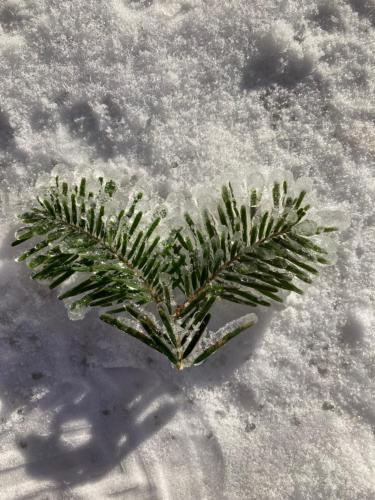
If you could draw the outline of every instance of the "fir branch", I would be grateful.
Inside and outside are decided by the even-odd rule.
[[[146,271],[149,264],[153,265],[158,258],[156,251],[159,238],[148,244],[150,238],[160,221],[159,217],[153,220],[145,230],[137,230],[142,218],[142,212],[134,210],[141,197],[140,193],[135,197],[127,212],[122,211],[113,218],[105,220],[105,208],[103,204],[97,206],[103,192],[111,197],[115,189],[113,181],[109,181],[95,196],[91,191],[86,195],[86,182],[83,178],[78,189],[77,185],[71,188],[65,183],[60,184],[57,177],[55,187],[51,188],[45,198],[37,198],[40,207],[21,215],[20,219],[28,225],[27,229],[19,231],[13,247],[35,236],[46,235],[46,238],[18,258],[19,262],[35,254],[39,254],[27,264],[33,269],[38,268],[38,272],[32,274],[33,279],[55,279],[50,285],[51,289],[60,284],[73,274],[80,272],[93,272],[90,282],[85,285],[90,287],[90,291],[81,302],[90,305],[99,305],[95,301],[105,297],[103,287],[110,284],[118,290],[111,289],[113,295],[117,295],[118,300],[134,297],[142,302],[151,301],[160,302],[162,298],[162,291],[155,274],[150,278]],[[75,287],[64,294],[60,298],[67,298],[86,291],[79,287]],[[48,251],[40,253],[43,249]]]
[[[142,196],[137,194],[128,207],[113,215],[106,216],[106,206],[116,191],[116,183],[99,178],[98,193],[87,192],[86,180],[82,179],[79,186],[70,186],[56,178],[56,182],[43,197],[37,198],[38,206],[19,216],[25,225],[16,234],[15,246],[34,238],[39,241],[18,257],[18,261],[25,261],[33,273],[33,279],[49,281],[51,289],[57,287],[75,275],[85,277],[60,293],[59,298],[71,301],[70,307],[73,311],[93,307],[104,309],[100,319],[139,340],[167,357],[178,369],[203,362],[232,338],[253,325],[257,319],[252,315],[219,332],[206,344],[212,306],[220,299],[254,307],[271,305],[273,301],[283,302],[283,294],[291,292],[302,293],[297,281],[310,283],[321,266],[329,263],[327,252],[316,241],[317,235],[337,229],[333,227],[318,226],[312,221],[305,218],[311,207],[304,203],[306,191],[290,194],[287,182],[273,184],[271,193],[272,207],[262,208],[260,191],[250,187],[246,202],[239,203],[230,184],[222,188],[222,195],[214,213],[204,208],[200,220],[195,221],[189,213],[185,213],[185,226],[170,231],[169,237],[162,241],[157,231],[162,218],[156,217],[145,225],[143,212],[137,208]],[[156,316],[147,309],[148,304],[155,304]],[[182,293],[184,299],[176,304],[176,297]]]
[[[310,209],[309,205],[301,206],[306,193],[303,191],[293,198],[288,196],[288,185],[284,181],[282,186],[276,182],[272,188],[273,206],[271,210],[257,213],[261,194],[252,189],[249,204],[241,206],[239,212],[231,185],[222,189],[222,202],[217,205],[217,217],[204,209],[201,222],[194,222],[189,214],[185,215],[187,227],[177,235],[175,251],[179,274],[178,285],[185,295],[185,302],[176,307],[175,318],[181,318],[192,313],[192,304],[198,312],[208,292],[215,297],[252,306],[262,305],[270,306],[269,300],[282,301],[279,292],[285,290],[303,293],[291,280],[295,278],[311,283],[310,275],[318,272],[315,266],[327,263],[324,257],[324,250],[300,234],[301,222]],[[310,237],[328,229],[319,227],[313,230]]]

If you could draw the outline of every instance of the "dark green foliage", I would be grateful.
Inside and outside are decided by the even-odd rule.
[[[17,233],[13,247],[35,237],[34,245],[18,257],[18,261],[25,261],[31,270],[33,279],[48,281],[50,288],[55,288],[76,274],[77,279],[60,294],[59,298],[68,300],[72,311],[92,307],[106,308],[100,317],[105,322],[134,337],[163,354],[178,368],[200,363],[231,339],[254,324],[253,318],[240,323],[213,340],[205,350],[201,347],[211,316],[210,311],[215,302],[220,299],[253,307],[268,306],[273,302],[282,302],[285,292],[303,293],[297,281],[310,283],[320,266],[328,263],[327,252],[316,242],[316,234],[337,230],[332,227],[320,227],[305,218],[311,206],[303,204],[307,192],[302,191],[295,195],[289,194],[287,182],[272,185],[272,205],[266,210],[261,207],[261,193],[254,188],[249,190],[248,200],[240,205],[237,201],[231,185],[223,186],[221,199],[214,212],[204,209],[200,220],[194,220],[189,213],[185,213],[185,226],[170,231],[170,236],[164,241],[155,233],[161,221],[160,215],[145,223],[142,210],[138,209],[143,194],[138,193],[125,209],[116,214],[106,214],[107,203],[117,190],[115,182],[99,179],[99,193],[87,192],[86,180],[82,179],[79,186],[70,186],[56,178],[56,182],[38,202],[37,206],[20,216],[24,225]],[[149,309],[150,304],[156,305],[156,313],[152,315]],[[176,304],[176,295],[183,298]]]

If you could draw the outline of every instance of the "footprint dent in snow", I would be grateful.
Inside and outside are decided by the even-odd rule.
[[[330,0],[319,3],[317,7],[316,11],[312,18],[312,19],[323,31],[332,32],[336,30],[341,30],[344,28],[343,21],[341,14],[339,10],[335,4]]]
[[[79,100],[69,106],[64,107],[62,111],[62,119],[72,135],[86,141],[88,145],[95,147],[98,155],[105,159],[112,157],[114,153],[113,149],[114,145],[106,130],[101,125],[100,116],[94,109],[90,103],[86,100]]]
[[[358,317],[353,313],[349,313],[345,324],[342,329],[342,333],[341,338],[342,342],[350,346],[354,346],[362,341],[364,334],[364,326]]]
[[[8,114],[0,109],[0,149],[4,150],[8,148],[12,143],[14,139],[14,130],[10,123]]]
[[[349,3],[352,9],[362,18],[368,18],[372,25],[375,26],[375,0],[349,0]]]
[[[30,16],[28,15],[23,7],[23,5],[11,0],[8,0],[0,9],[0,25],[5,32],[10,32],[23,27],[24,22],[28,20]]]
[[[32,110],[30,118],[30,124],[33,130],[38,131],[55,129],[56,125],[54,118],[52,113],[42,107],[37,106]]]
[[[296,40],[295,34],[292,28],[287,24],[281,21],[274,24],[270,30],[260,35],[257,44],[256,52],[245,68],[243,76],[243,87],[246,91],[269,85],[276,84],[286,87],[293,87],[313,73],[314,67],[314,54],[305,49],[302,43]]]

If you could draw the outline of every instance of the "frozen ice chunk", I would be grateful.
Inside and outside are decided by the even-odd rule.
[[[286,222],[288,222],[290,224],[294,224],[298,219],[298,214],[296,210],[290,210],[287,215],[286,218]]]
[[[255,189],[256,189],[258,193],[262,193],[265,185],[265,179],[263,175],[259,172],[254,172],[246,176],[246,182],[248,189],[248,190]]]
[[[83,306],[78,306],[73,309],[69,307],[67,309],[68,317],[73,321],[82,320],[85,316],[88,311],[88,307],[81,305]]]
[[[327,227],[334,227],[338,229],[336,230],[342,231],[346,229],[351,226],[351,221],[350,214],[341,210],[328,209],[330,210],[323,210],[316,213],[319,219],[321,225]]]
[[[258,196],[261,196],[265,185],[265,178],[260,172],[256,170],[252,170],[249,174],[242,176],[235,176],[228,179],[233,189],[235,196],[242,200],[248,200],[249,193],[254,189],[256,189],[258,193]],[[222,181],[219,182],[223,183]]]
[[[318,227],[316,222],[312,220],[305,220],[295,226],[294,227],[294,232],[301,235],[306,236],[311,236],[317,233],[317,227]]]
[[[313,188],[313,180],[309,177],[299,177],[295,182],[295,188],[297,193],[304,191],[308,194]]]
[[[281,186],[285,180],[286,181],[288,186],[288,191],[294,184],[294,180],[292,172],[280,168],[276,168],[270,172],[270,174],[268,178],[268,183],[271,190],[274,184],[275,183],[279,183]]]
[[[216,340],[221,338],[227,334],[239,328],[245,327],[249,328],[257,323],[257,317],[254,313],[250,313],[241,317],[229,322],[221,328],[215,333],[215,338]]]
[[[327,252],[327,255],[324,255],[324,257],[328,262],[330,265],[334,265],[336,263],[337,259],[337,251],[338,245],[336,241],[330,236],[326,234],[324,234],[319,237],[319,243],[318,241],[319,246]]]

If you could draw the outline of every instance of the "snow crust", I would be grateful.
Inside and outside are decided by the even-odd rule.
[[[375,13],[373,0],[274,1],[270,0],[110,0],[106,1],[6,0],[0,1],[0,287],[0,449],[1,499],[120,498],[140,499],[371,500],[375,497],[375,286],[375,180],[375,114],[374,103]],[[285,304],[259,313],[257,324],[237,337],[203,365],[177,374],[164,359],[98,321],[93,311],[82,321],[70,322],[63,304],[43,285],[30,281],[27,269],[13,261],[17,253],[9,247],[15,228],[15,216],[56,173],[72,182],[83,176],[113,178],[125,192],[145,191],[144,204],[152,210],[168,209],[168,223],[175,223],[184,209],[203,197],[209,205],[222,184],[230,179],[238,187],[252,176],[278,176],[281,171],[313,181],[314,192],[322,208],[347,212],[337,250],[337,264],[327,268],[302,297],[290,294]],[[244,308],[219,304],[212,331],[252,311]]]

